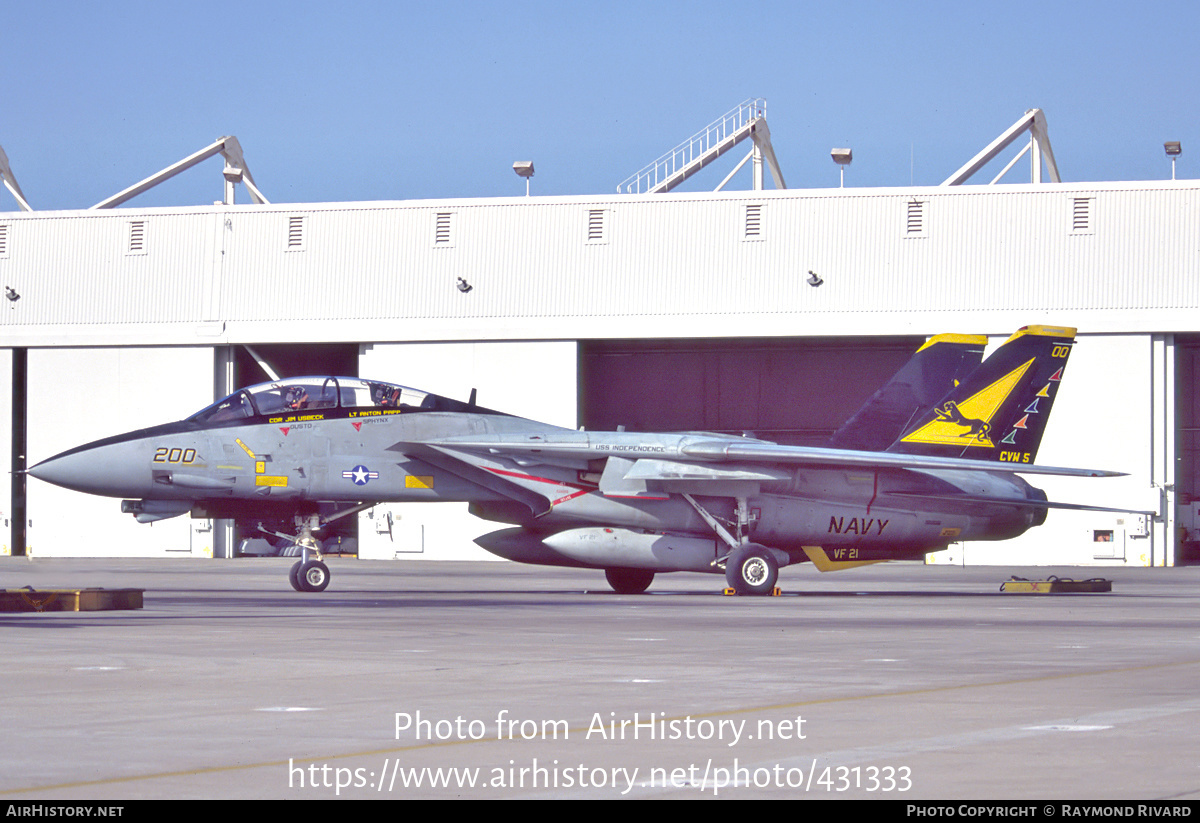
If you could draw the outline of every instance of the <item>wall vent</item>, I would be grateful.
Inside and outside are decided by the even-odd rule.
[[[762,204],[747,204],[745,207],[744,220],[744,230],[743,239],[750,241],[763,239],[762,208]]]
[[[294,215],[288,217],[287,238],[286,251],[300,251],[305,250],[305,216]]]
[[[448,247],[452,245],[452,219],[453,213],[449,212],[439,212],[435,214],[434,239],[434,245],[438,247]]]
[[[606,224],[606,214],[604,209],[589,209],[587,215],[587,229],[586,242],[590,244],[602,244],[607,241]]]
[[[132,255],[142,255],[146,253],[146,235],[147,223],[143,219],[142,221],[131,221],[128,225],[128,235],[127,254]]]
[[[1072,199],[1071,234],[1092,234],[1091,208],[1092,198],[1086,197],[1077,197]]]
[[[925,201],[910,200],[906,205],[905,237],[925,237]]]
[[[0,258],[7,258],[9,250],[9,224],[0,224]]]

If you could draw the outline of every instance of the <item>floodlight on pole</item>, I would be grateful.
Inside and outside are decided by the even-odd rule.
[[[1175,166],[1177,157],[1181,154],[1181,143],[1178,141],[1169,141],[1164,143],[1164,149],[1167,156],[1171,161],[1172,165],[1172,180],[1174,181],[1176,178]]]
[[[831,152],[831,156],[834,162],[839,165],[840,173],[840,180],[839,187],[844,187],[844,173],[845,169],[853,160],[851,148],[834,148]]]
[[[530,196],[530,185],[529,180],[534,174],[534,165],[532,161],[518,161],[513,164],[513,171],[519,176],[525,179],[526,185],[526,196]]]

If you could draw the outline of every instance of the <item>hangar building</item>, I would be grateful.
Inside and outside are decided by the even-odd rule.
[[[1061,183],[1039,111],[1033,110],[941,187],[783,189],[692,193],[666,192],[639,184],[610,195],[272,205],[259,196],[235,142],[218,142],[229,184],[245,182],[259,203],[182,207],[0,212],[0,371],[13,387],[13,403],[0,410],[14,436],[0,443],[0,459],[15,469],[100,437],[189,415],[241,385],[267,380],[264,365],[283,375],[331,373],[370,376],[465,400],[475,388],[481,405],[560,425],[598,429],[747,431],[778,442],[819,444],[930,335],[947,331],[990,335],[995,343],[1029,323],[1075,326],[1080,333],[1038,462],[1127,471],[1118,479],[1043,479],[1049,499],[1129,509],[1130,513],[1051,511],[1047,524],[1007,543],[956,545],[932,562],[1163,566],[1187,562],[1200,494],[1197,435],[1200,430],[1200,188],[1195,181]],[[49,556],[232,555],[239,539],[226,524],[178,518],[140,526],[113,500],[92,498],[6,473],[0,475],[4,551]],[[362,557],[480,558],[470,538],[492,528],[453,503],[378,506],[360,516],[357,550]],[[1024,134],[1029,135],[1034,183],[957,185]],[[741,133],[776,172],[761,111],[753,108],[707,146],[714,152]],[[0,175],[23,204],[6,162]],[[705,165],[703,150],[687,162]]]

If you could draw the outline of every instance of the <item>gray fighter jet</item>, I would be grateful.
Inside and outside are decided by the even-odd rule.
[[[381,502],[466,500],[473,515],[510,526],[477,539],[486,550],[519,562],[602,569],[618,593],[642,593],[658,571],[720,572],[739,594],[771,594],[780,567],[811,560],[822,571],[895,559],[917,559],[962,540],[1004,540],[1042,523],[1053,503],[1019,475],[1116,476],[1115,472],[1040,466],[1033,462],[1074,341],[1075,329],[1032,326],[1021,329],[980,365],[985,337],[954,335],[935,336],[833,436],[827,447],[790,446],[728,434],[572,431],[516,417],[463,402],[384,382],[344,377],[294,377],[244,388],[182,421],[118,435],[69,450],[28,469],[33,476],[78,491],[123,498],[122,508],[144,522],[191,513],[192,518],[234,518],[242,534],[295,543],[303,550],[289,577],[297,591],[322,591],[330,581],[317,541],[345,518]]]

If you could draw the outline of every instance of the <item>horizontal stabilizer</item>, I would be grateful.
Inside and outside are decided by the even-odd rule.
[[[1033,499],[1004,497],[997,497],[947,494],[945,495],[931,494],[927,492],[912,492],[897,491],[889,493],[889,496],[899,496],[923,499],[934,499],[952,502],[976,503],[1052,509],[1090,511],[1151,516],[1156,516],[1158,512],[1129,508],[1111,507]]]

